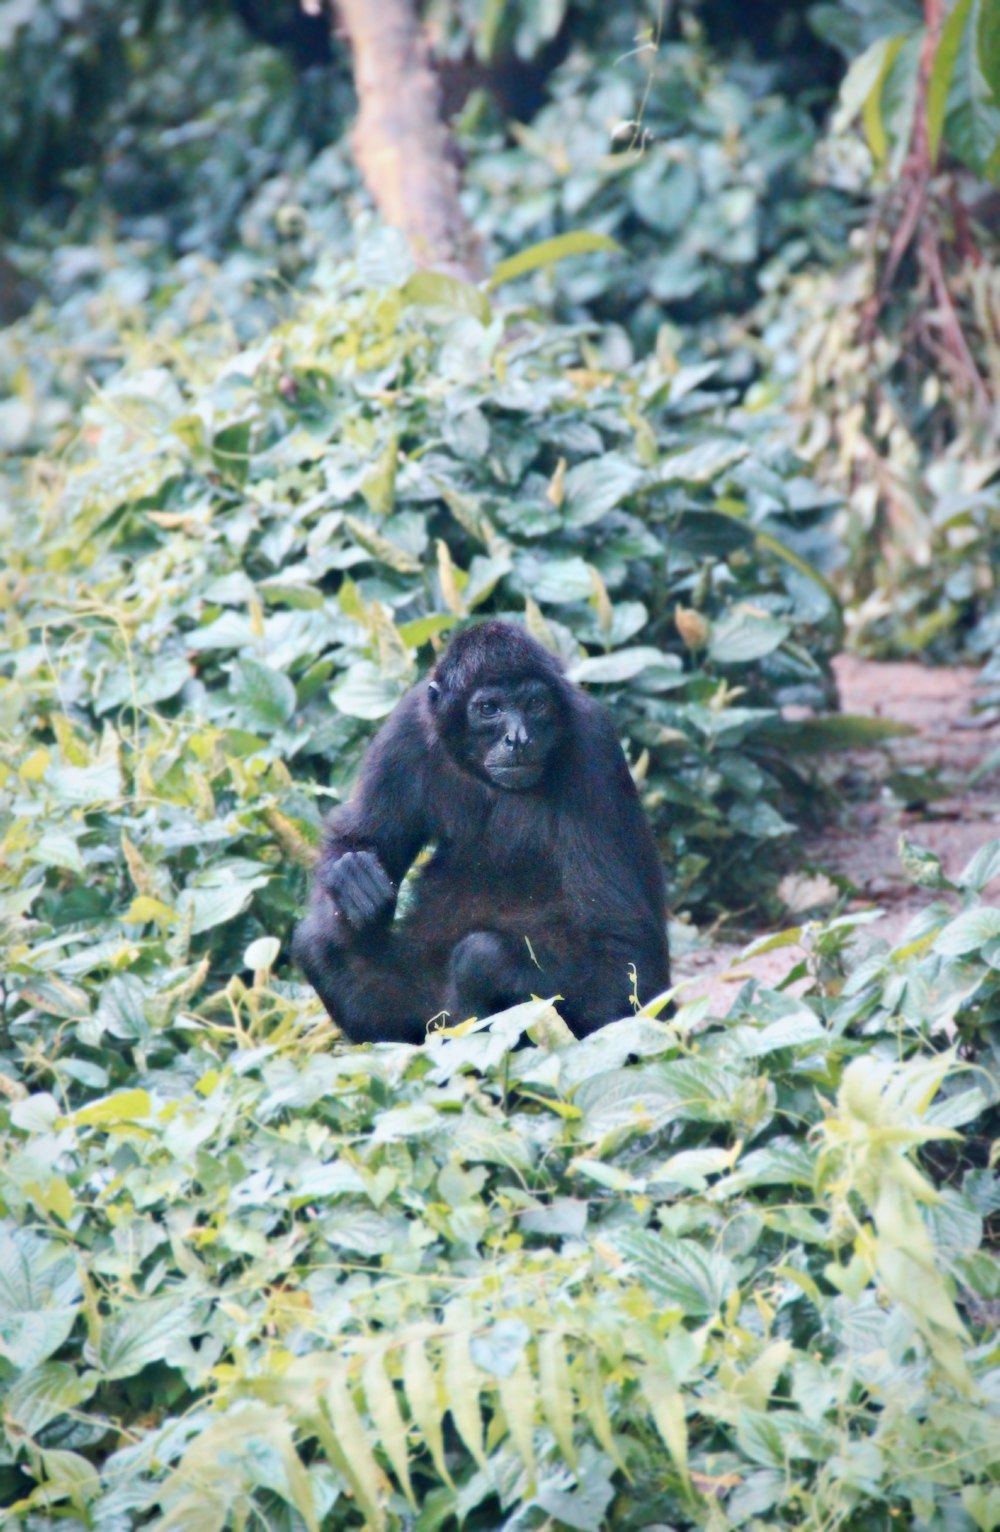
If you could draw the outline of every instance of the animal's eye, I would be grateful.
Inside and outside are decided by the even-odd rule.
[[[545,700],[539,697],[532,697],[527,704],[527,710],[532,713],[538,713],[544,709],[545,705]]]
[[[478,705],[478,710],[481,716],[488,717],[492,717],[496,715],[498,711],[497,703],[490,701],[481,701]]]

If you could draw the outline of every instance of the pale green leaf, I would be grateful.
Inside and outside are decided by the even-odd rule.
[[[678,1307],[687,1315],[698,1317],[714,1317],[737,1285],[736,1271],[730,1260],[719,1251],[707,1250],[692,1239],[677,1239],[649,1230],[624,1231],[616,1240],[616,1246],[628,1262],[636,1278],[662,1307]]]
[[[1000,935],[1000,908],[982,907],[963,912],[943,928],[934,941],[933,950],[943,956],[963,956],[976,951]]]
[[[48,1361],[20,1375],[8,1389],[4,1401],[4,1413],[26,1435],[34,1437],[53,1420],[79,1406],[94,1393],[97,1379],[93,1373],[86,1378],[68,1363]]]
[[[945,20],[935,52],[928,82],[926,103],[928,147],[929,158],[932,164],[936,162],[953,78],[963,36],[968,27],[973,10],[973,0],[959,0]]]
[[[152,1115],[152,1101],[148,1092],[142,1089],[131,1089],[115,1093],[78,1110],[70,1119],[76,1127],[98,1127],[145,1120]]]
[[[384,1353],[374,1352],[363,1368],[362,1381],[368,1409],[401,1488],[411,1506],[417,1509],[409,1472],[406,1427],[399,1409],[395,1390],[385,1371]]]
[[[375,1532],[383,1532],[385,1519],[381,1503],[381,1476],[371,1445],[351,1395],[347,1365],[342,1361],[336,1361],[324,1397],[333,1431],[322,1437],[323,1445],[329,1456],[332,1447],[336,1454],[335,1463],[351,1484],[361,1509]]]
[[[470,315],[478,320],[485,327],[492,321],[492,309],[488,297],[478,286],[441,272],[421,270],[410,277],[400,290],[404,303],[431,308],[443,308]]]
[[[243,658],[235,662],[230,673],[229,691],[243,726],[252,730],[271,733],[281,728],[291,718],[296,706],[295,688],[288,676],[255,659]]]
[[[678,1471],[686,1480],[688,1469],[688,1435],[683,1397],[674,1383],[648,1366],[640,1374],[640,1387],[649,1407],[658,1431],[665,1444]]]
[[[93,1350],[92,1361],[107,1380],[131,1377],[152,1363],[163,1361],[176,1366],[185,1365],[193,1359],[191,1339],[202,1328],[198,1306],[174,1294],[168,1294],[160,1297],[134,1302],[119,1310],[102,1328],[99,1344]]]
[[[538,1340],[539,1390],[543,1415],[567,1464],[576,1472],[577,1456],[573,1435],[575,1399],[566,1352],[564,1334],[557,1330],[548,1330]]]
[[[621,246],[607,235],[585,231],[575,231],[542,241],[499,263],[495,268],[487,284],[489,290],[542,267],[554,264],[569,257],[602,251],[622,254]]]
[[[411,1415],[425,1441],[435,1467],[444,1482],[451,1487],[452,1481],[445,1461],[443,1435],[441,1423],[442,1411],[438,1380],[430,1362],[422,1339],[416,1338],[406,1344],[403,1355],[403,1372],[405,1392]]]
[[[500,1375],[497,1384],[501,1402],[513,1442],[528,1474],[528,1494],[533,1493],[536,1471],[536,1465],[533,1440],[536,1403],[535,1383],[526,1359],[523,1355],[518,1364],[509,1375]]]
[[[480,1467],[485,1467],[486,1461],[483,1445],[483,1429],[479,1398],[480,1392],[480,1378],[471,1357],[469,1346],[471,1332],[467,1329],[458,1329],[446,1339],[444,1350],[444,1385],[450,1411],[458,1434]]]
[[[570,469],[565,475],[564,486],[565,497],[561,509],[567,525],[580,530],[597,521],[631,494],[642,481],[642,473],[636,466],[618,454],[610,452],[601,457],[587,459]]]
[[[708,646],[709,655],[717,664],[746,664],[764,657],[779,647],[790,634],[791,624],[762,612],[753,611],[744,606],[736,606],[711,627]]]

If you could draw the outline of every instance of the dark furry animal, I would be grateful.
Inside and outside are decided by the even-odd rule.
[[[578,1037],[631,1012],[633,991],[645,1002],[670,984],[661,862],[612,723],[602,707],[567,680],[557,659],[508,621],[487,621],[457,635],[427,680],[404,698],[371,745],[353,798],[330,815],[307,916],[295,934],[294,955],[335,1021],[352,1040],[422,1040],[428,1020],[445,1009],[452,1022],[490,1013],[535,995],[561,995],[560,1011]],[[437,849],[419,876],[411,910],[394,926],[398,885],[421,849],[432,842]]]

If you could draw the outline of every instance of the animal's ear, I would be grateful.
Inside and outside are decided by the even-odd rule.
[[[428,686],[427,690],[429,699],[432,705],[436,704],[440,697],[440,693],[441,689],[439,683],[432,680],[428,682]]]

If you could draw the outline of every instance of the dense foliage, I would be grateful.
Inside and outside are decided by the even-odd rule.
[[[1000,842],[983,850],[952,885],[929,853],[902,847],[929,906],[891,951],[870,914],[763,938],[805,953],[780,991],[744,984],[725,1019],[702,1002],[636,1015],[577,1044],[545,1001],[405,1047],[348,1048],[286,962],[323,811],[347,790],[371,733],[458,623],[495,611],[522,621],[612,708],[685,913],[736,918],[767,901],[772,874],[821,796],[810,774],[819,751],[886,733],[884,725],[837,716],[829,663],[847,621],[865,643],[983,656],[986,703],[1000,703],[996,422],[982,400],[1000,384],[988,185],[996,160],[999,51],[988,0],[957,0],[929,75],[917,0],[745,7],[732,0],[626,7],[589,0],[427,0],[424,10],[458,120],[467,204],[494,277],[480,288],[414,271],[398,240],[368,219],[343,132],[353,112],[344,51],[296,2],[152,0],[124,16],[114,0],[0,0],[0,313],[6,313],[9,258],[42,300],[0,339],[0,1505],[27,1532],[195,1532],[497,1529],[995,1532],[1000,1525],[999,1190],[1000,911],[983,898],[1000,875]],[[923,186],[909,154],[923,109],[935,138]],[[916,187],[920,233],[884,279]],[[825,119],[846,63],[839,114]]]
[[[825,660],[839,640],[839,610],[822,570],[832,551],[822,528],[831,508],[756,417],[731,410],[709,387],[715,369],[656,362],[620,367],[586,331],[536,325],[526,314],[495,312],[485,294],[446,279],[412,274],[396,239],[374,235],[354,268],[326,266],[298,305],[257,344],[238,352],[216,326],[188,327],[181,345],[165,320],[132,349],[137,360],[88,404],[75,446],[39,479],[35,496],[12,492],[7,517],[14,612],[8,631],[4,712],[20,748],[33,733],[55,772],[108,760],[111,802],[151,770],[154,803],[136,843],[163,852],[164,813],[215,821],[234,854],[256,857],[271,831],[249,794],[250,819],[223,829],[246,769],[259,778],[257,791],[308,839],[315,839],[314,780],[343,792],[371,733],[454,622],[487,609],[517,614],[612,704],[670,848],[680,902],[747,902],[769,853],[793,828],[782,813],[799,788],[795,751],[856,738],[862,725],[786,722],[779,708],[786,701],[823,708],[831,695]],[[94,919],[117,921],[119,892],[73,860]],[[206,839],[195,835],[172,878],[175,896],[203,871]],[[85,850],[93,827],[57,792],[52,807]],[[283,886],[287,912],[300,890]],[[29,387],[21,411],[30,433]]]
[[[696,1002],[667,1023],[644,1014],[576,1043],[543,1001],[413,1047],[329,1050],[329,1024],[271,973],[278,942],[259,938],[241,960],[251,974],[202,999],[203,972],[177,931],[158,963],[143,918],[167,920],[157,870],[129,845],[138,898],[116,940],[81,946],[67,931],[33,948],[31,977],[5,1031],[0,1336],[5,1435],[0,1483],[13,1520],[35,1529],[82,1527],[182,1529],[439,1528],[827,1528],[865,1532],[885,1524],[990,1531],[1000,1518],[1000,1386],[996,1342],[998,1264],[983,1243],[1000,1207],[996,1176],[1000,910],[978,903],[975,891],[1000,871],[998,842],[963,873],[964,912],[933,905],[892,952],[860,916],[783,938],[807,943],[808,994],[744,989],[724,1023]],[[926,885],[943,882],[934,859],[909,847],[908,860]],[[222,896],[222,884],[194,893],[196,927]],[[980,1046],[979,1068],[964,1069],[949,1038]],[[80,785],[110,765],[64,768]],[[847,983],[834,979],[851,944]]]

